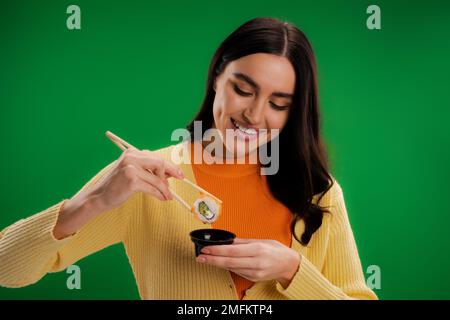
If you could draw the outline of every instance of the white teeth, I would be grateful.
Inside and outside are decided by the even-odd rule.
[[[238,125],[238,128],[245,133],[249,135],[256,135],[257,133],[258,132],[254,129],[250,128],[244,128]]]
[[[247,128],[240,126],[237,122],[232,119],[234,124],[243,132],[249,135],[255,135],[257,134],[257,130],[256,130],[252,128]]]

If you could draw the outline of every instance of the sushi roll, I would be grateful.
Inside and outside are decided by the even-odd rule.
[[[205,223],[212,223],[217,220],[220,213],[221,205],[214,199],[205,195],[204,194],[194,202],[193,210],[197,215],[200,220]]]

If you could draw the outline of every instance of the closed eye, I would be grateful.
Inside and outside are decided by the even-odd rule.
[[[283,111],[281,110],[285,110],[289,108],[289,106],[280,106],[275,104],[271,102],[270,103],[273,109]]]
[[[247,96],[252,96],[252,93],[249,93],[242,90],[235,84],[233,84],[233,88],[236,93],[242,96],[249,97]]]
[[[233,88],[236,93],[242,96],[247,97],[251,96],[254,94],[241,90],[237,84],[233,84]],[[272,102],[270,102],[270,106],[271,105],[273,109],[281,111],[285,110],[289,108],[289,106],[280,106]]]

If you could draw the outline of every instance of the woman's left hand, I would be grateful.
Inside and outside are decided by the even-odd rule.
[[[204,247],[201,254],[197,257],[197,261],[201,263],[205,263],[231,271],[253,282],[276,279],[285,289],[287,287],[300,266],[301,259],[299,254],[294,250],[274,240],[246,239],[236,238],[232,245],[217,245]]]

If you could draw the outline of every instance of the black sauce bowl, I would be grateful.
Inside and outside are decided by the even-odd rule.
[[[203,247],[211,245],[223,245],[232,244],[236,236],[234,233],[225,230],[217,229],[198,229],[190,232],[190,236],[195,245],[195,252],[196,258],[200,254]]]

